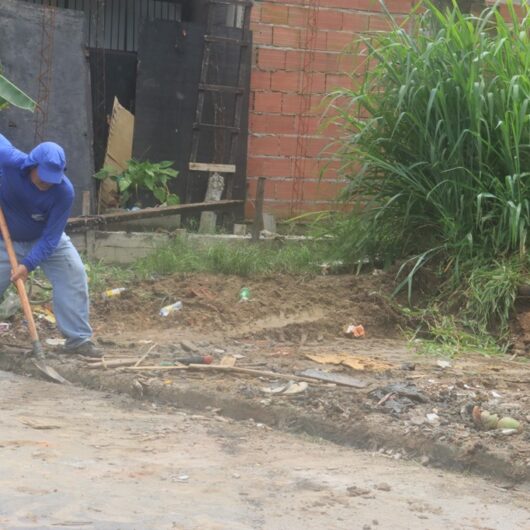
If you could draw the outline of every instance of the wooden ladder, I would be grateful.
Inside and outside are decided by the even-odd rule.
[[[237,159],[241,143],[241,139],[243,107],[246,92],[251,50],[250,29],[250,19],[252,0],[208,0],[208,8],[204,46],[195,121],[193,128],[189,167],[189,171],[200,171],[214,173],[226,174],[226,199],[232,199]],[[231,86],[209,83],[209,76],[212,54],[212,47],[224,43],[235,44],[239,46],[239,62],[237,68],[237,85]],[[221,130],[226,134],[228,141],[228,164],[218,160],[197,161],[202,131],[209,130]],[[235,98],[233,114],[227,124],[221,124],[206,122],[204,112],[206,93],[234,94]],[[241,18],[241,38],[232,38],[215,34],[214,15],[216,11],[215,6],[235,7],[236,17],[239,12],[238,8],[243,8]],[[191,186],[187,185],[187,202],[191,201]],[[235,22],[234,27],[239,27]],[[213,154],[212,159],[217,155]]]

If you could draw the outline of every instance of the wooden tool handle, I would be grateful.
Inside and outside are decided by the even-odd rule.
[[[32,312],[28,296],[25,287],[24,280],[20,279],[15,282],[19,295],[23,311],[28,323],[30,336],[34,344],[39,342],[38,334]],[[18,266],[18,261],[14,250],[13,245],[2,208],[0,206],[0,231],[2,235],[11,266],[11,267],[14,272]]]

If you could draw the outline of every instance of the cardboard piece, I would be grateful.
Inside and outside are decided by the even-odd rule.
[[[109,132],[106,152],[104,162],[104,167],[114,168],[118,173],[124,171],[127,167],[127,163],[132,157],[132,150],[134,127],[134,115],[131,113],[120,104],[117,98],[115,97],[109,127]],[[99,196],[99,211],[101,212],[110,208],[115,208],[119,206],[119,196],[116,182],[110,179],[106,179],[100,183]]]
[[[306,354],[305,357],[320,364],[342,365],[358,371],[384,371],[392,369],[392,364],[384,361],[380,361],[375,359],[361,356],[355,356],[345,353],[341,353],[339,354]]]

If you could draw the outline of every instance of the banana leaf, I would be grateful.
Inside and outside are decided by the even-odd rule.
[[[10,104],[19,108],[34,112],[37,103],[2,75],[0,73],[0,109],[7,104]]]

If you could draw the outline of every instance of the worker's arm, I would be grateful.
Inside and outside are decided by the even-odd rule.
[[[27,155],[13,146],[6,137],[0,134],[0,168],[3,166],[20,166],[25,160]]]
[[[20,263],[26,267],[28,272],[33,271],[39,264],[47,259],[55,250],[65,229],[72,208],[74,193],[72,187],[67,187],[64,194],[54,205],[49,214],[44,231],[28,254]]]

